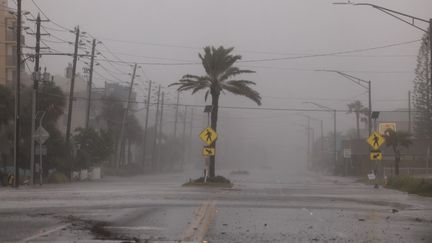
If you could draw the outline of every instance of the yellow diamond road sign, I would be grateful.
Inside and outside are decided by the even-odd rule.
[[[202,141],[208,145],[210,145],[216,140],[218,136],[216,132],[210,127],[208,127],[201,132],[199,136]]]
[[[215,148],[205,147],[204,147],[202,151],[202,154],[205,156],[215,156]]]
[[[382,145],[385,141],[384,137],[382,135],[375,131],[376,132],[373,132],[367,140],[368,144],[375,150],[378,150]]]
[[[370,154],[370,160],[382,160],[383,158],[382,152],[380,151],[372,151]]]

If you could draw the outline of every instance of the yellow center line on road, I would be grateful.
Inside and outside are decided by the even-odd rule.
[[[216,209],[215,204],[213,200],[207,200],[197,209],[195,211],[195,216],[192,223],[190,225],[183,233],[181,238],[185,241],[203,242],[205,236],[210,226],[213,221],[216,214]]]

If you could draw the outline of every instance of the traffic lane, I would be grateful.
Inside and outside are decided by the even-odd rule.
[[[396,210],[390,205],[383,205],[370,204],[366,201],[362,203],[333,200],[321,200],[317,197],[310,200],[304,200],[304,198],[289,197],[289,198],[280,197],[281,200],[277,202],[268,200],[264,201],[228,203],[220,201],[216,202],[217,212],[214,223],[210,228],[207,238],[210,242],[311,242],[315,241],[324,242],[371,242],[432,242],[432,220],[431,209],[406,209]]]

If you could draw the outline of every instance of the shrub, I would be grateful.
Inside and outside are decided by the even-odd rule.
[[[65,183],[69,181],[68,177],[64,174],[60,172],[57,171],[50,174],[47,179],[47,183],[52,183],[56,184],[61,183]]]
[[[424,195],[432,195],[432,179],[419,178],[407,176],[395,176],[389,178],[387,186],[389,188],[395,189],[403,191],[410,193]]]

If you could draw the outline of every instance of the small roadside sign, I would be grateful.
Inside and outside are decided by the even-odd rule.
[[[381,151],[371,151],[370,156],[370,160],[381,160],[383,159],[383,155]]]
[[[202,141],[208,145],[210,145],[215,141],[216,141],[218,136],[216,132],[210,127],[208,127],[202,131],[199,136]]]
[[[204,147],[202,151],[203,156],[215,156],[215,148],[205,147]]]
[[[385,141],[384,137],[379,133],[375,131],[374,131],[367,140],[367,142],[374,150],[378,150],[383,144]]]
[[[44,144],[46,141],[50,136],[48,132],[41,126],[39,126],[37,130],[34,133],[34,140],[40,144]]]
[[[375,180],[376,178],[376,176],[374,172],[372,170],[368,175],[368,179],[371,180]]]

